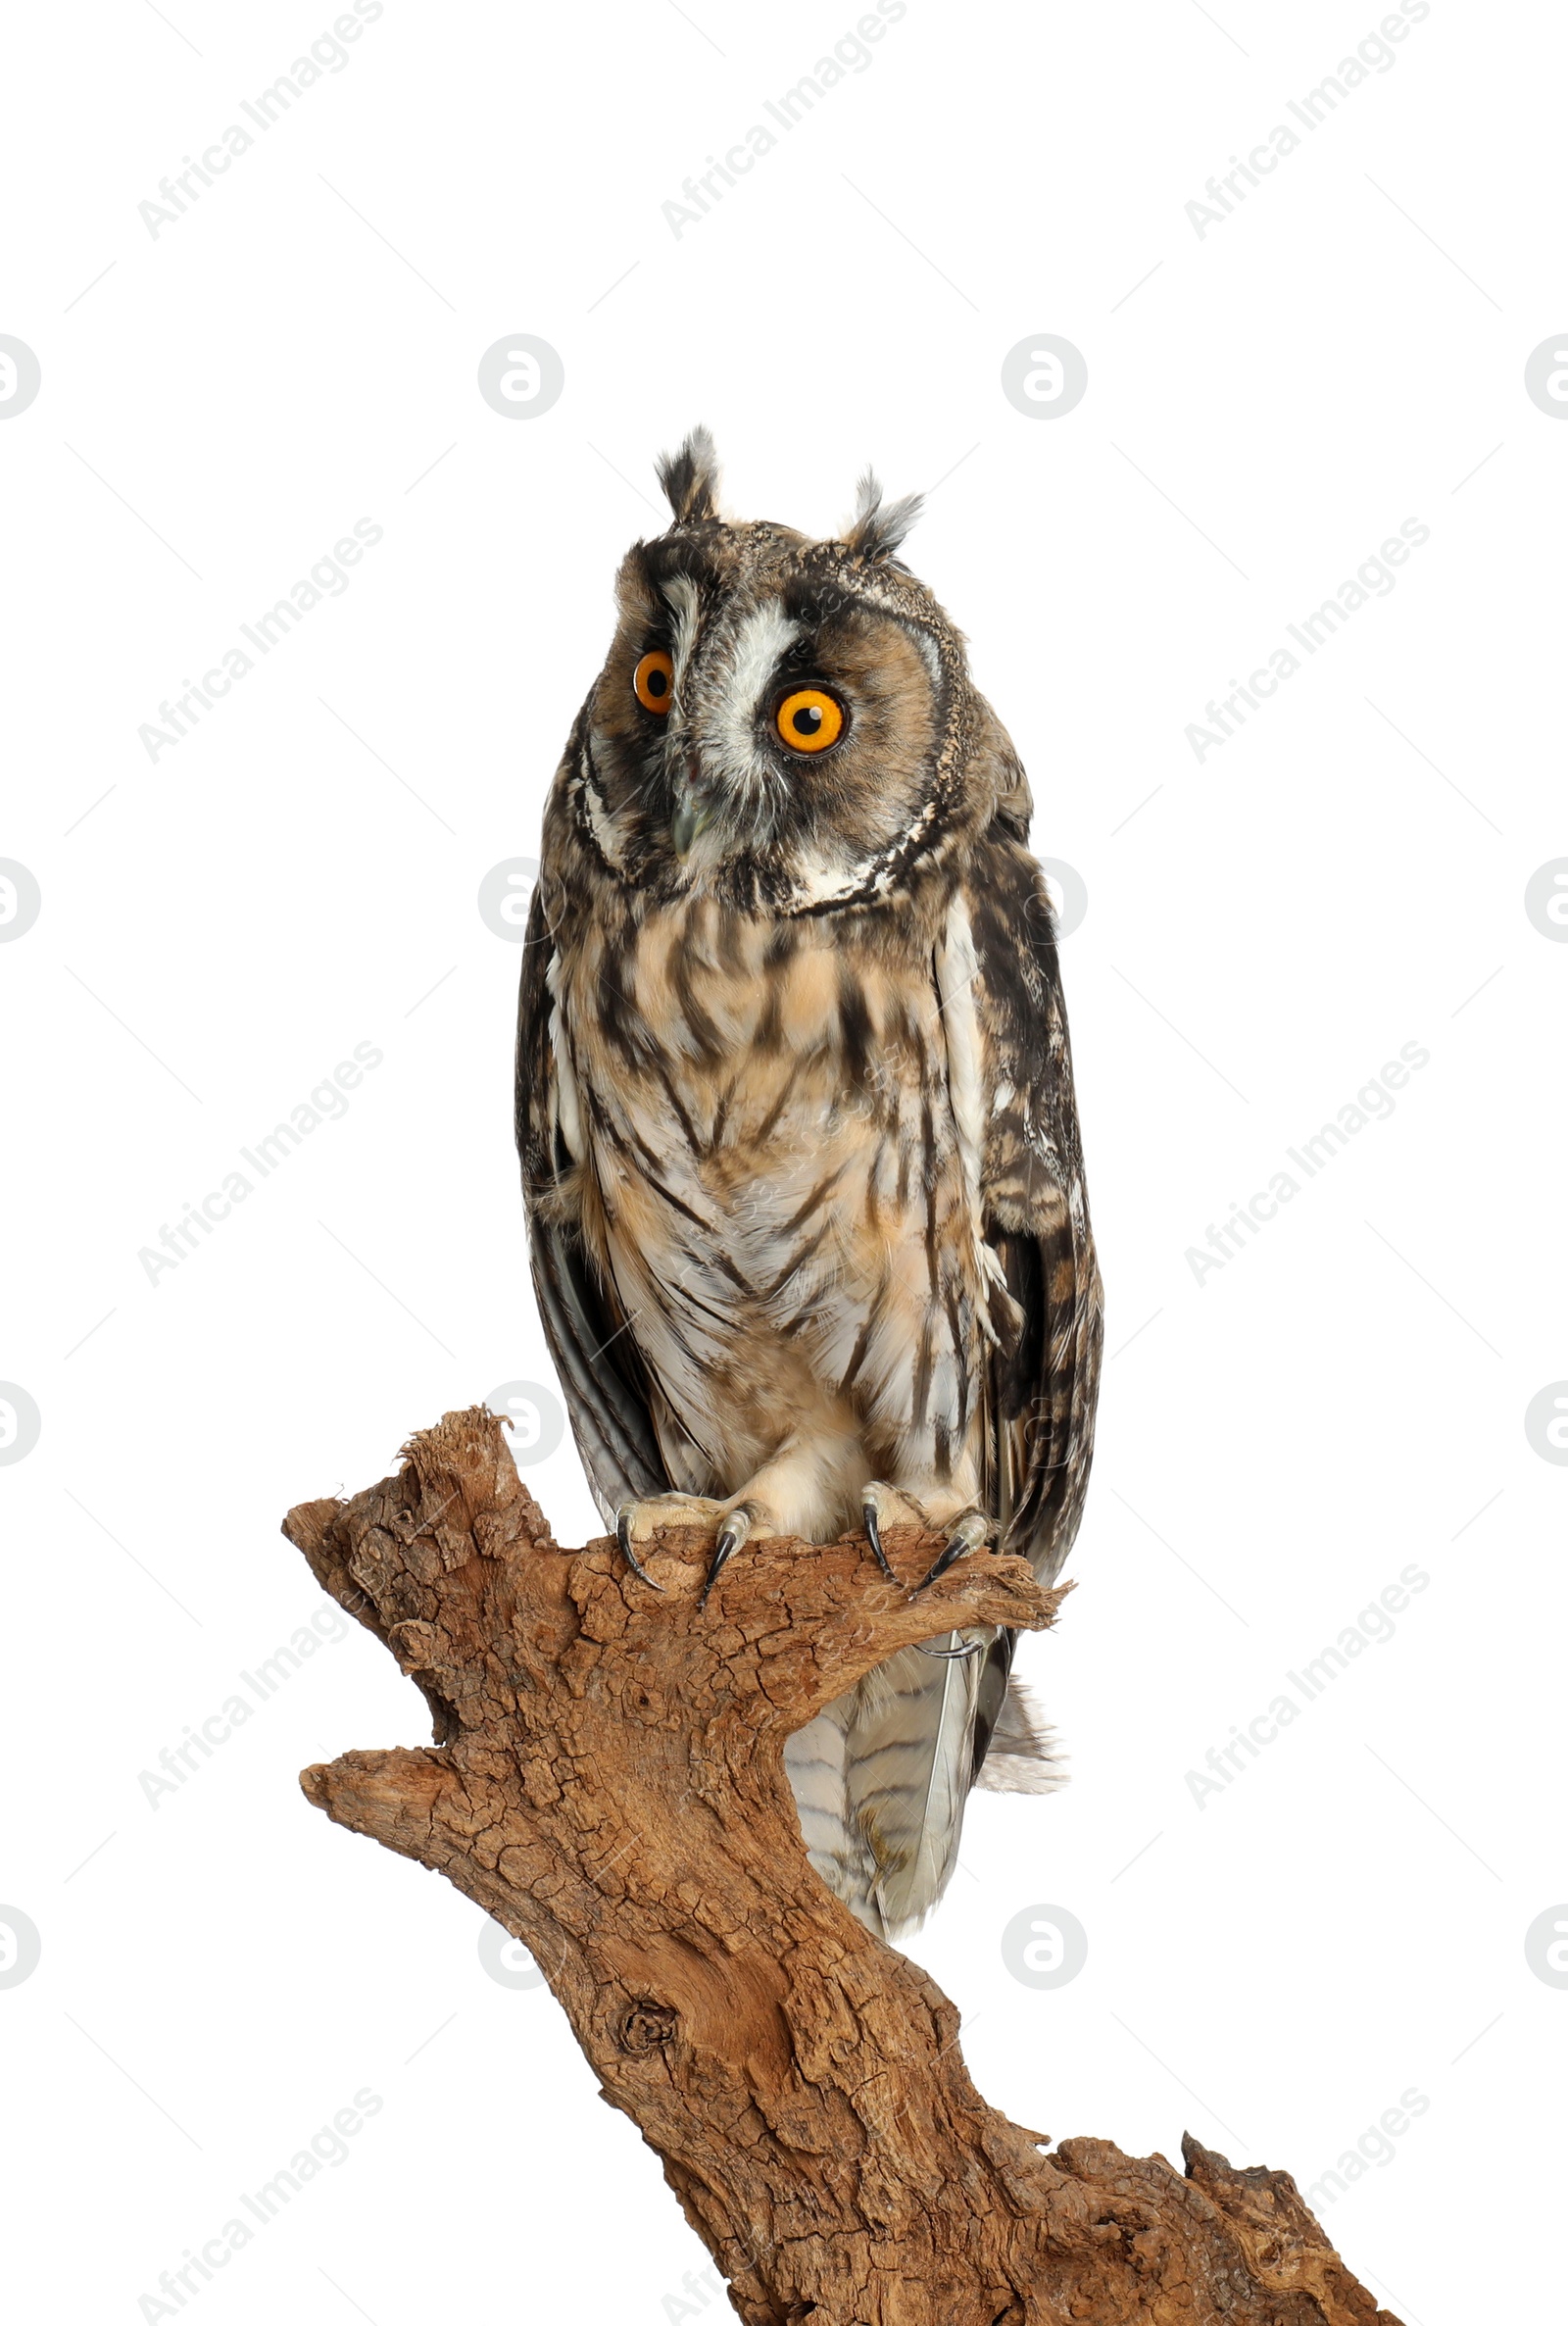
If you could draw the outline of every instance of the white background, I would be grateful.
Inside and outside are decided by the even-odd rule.
[[[39,1928],[40,1966],[0,1995],[9,2305],[17,2316],[123,2320],[364,2086],[381,2111],[187,2306],[211,2321],[724,2315],[652,2152],[602,2103],[552,1998],[485,1975],[474,1907],[438,1879],[327,1824],[296,1789],[305,1762],[426,1736],[418,1696],[362,1632],[320,1650],[156,1808],[138,1781],[321,1604],[277,1523],[290,1503],[382,1475],[408,1430],[550,1366],[529,1292],[509,1111],[517,950],[483,924],[475,893],[493,865],[535,852],[547,781],[609,638],[611,574],[629,539],[660,526],[650,463],[700,418],[716,430],[732,510],[832,531],[868,458],[895,491],[936,487],[906,554],[953,613],[1035,783],[1037,850],[1077,867],[1090,909],[1063,951],[1109,1324],[1098,1464],[1060,1627],[1023,1650],[1074,1769],[1054,1801],[976,1800],[951,1899],[913,1949],[964,2011],[966,2059],[986,2096],[1028,2124],[1175,2155],[1180,2133],[1313,2183],[1413,2087],[1430,2104],[1325,2211],[1349,2264],[1411,2326],[1563,2313],[1544,2222],[1561,2197],[1565,1994],[1531,1973],[1525,1929],[1568,1893],[1560,1796],[1563,1472],[1530,1448],[1525,1406],[1567,1371],[1559,1200],[1564,949],[1526,917],[1528,876],[1563,852],[1561,479],[1568,432],[1524,394],[1527,356],[1562,328],[1560,16],[1442,1],[1312,134],[1287,111],[1377,26],[1377,4],[1067,9],[917,1],[803,123],[678,236],[661,210],[854,25],[855,5],[416,9],[398,0],[219,182],[154,238],[137,210],[329,25],[332,8],[126,2],[14,21],[3,151],[11,248],[0,325],[38,353],[43,390],[0,430],[10,697],[1,849],[41,884],[37,925],[0,951],[11,1120],[1,1375],[37,1401],[40,1441],[0,1474],[9,1629],[3,1899]],[[384,539],[185,739],[150,759],[137,730],[365,517]],[[1411,518],[1431,539],[1231,740],[1198,761],[1183,731]],[[1408,1042],[1431,1063],[1244,1252],[1199,1283],[1185,1255]],[[137,1256],[363,1041],[384,1053],[349,1104],[156,1284]],[[1431,1579],[1395,1627],[1201,1808],[1186,1776],[1412,1563]],[[502,419],[476,393],[482,351],[523,330],[561,351],[566,389],[549,414]],[[1044,330],[1083,349],[1090,391],[1069,416],[1026,418],[1000,391],[1004,355]],[[1067,1907],[1090,1934],[1082,1975],[1038,1993],[1004,1967],[1002,1930],[1032,1905]],[[1301,147],[1200,237],[1184,207],[1281,123]],[[528,1472],[564,1542],[598,1530],[569,1444]]]

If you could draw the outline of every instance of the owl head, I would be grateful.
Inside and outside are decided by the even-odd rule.
[[[1026,783],[1007,738],[970,682],[961,636],[897,553],[921,505],[915,495],[887,506],[870,471],[861,478],[856,515],[840,538],[816,540],[775,522],[731,520],[718,514],[716,458],[707,429],[698,428],[657,468],[672,513],[667,529],[631,547],[616,577],[618,621],[608,659],[577,720],[563,772],[586,833],[613,874],[660,897],[704,889],[744,911],[817,912],[872,904],[927,872],[997,815],[1023,835],[1030,812]]]

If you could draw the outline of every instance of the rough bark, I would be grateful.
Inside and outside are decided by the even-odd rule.
[[[807,1860],[781,1757],[784,1738],[894,1650],[970,1622],[1045,1627],[1056,1608],[1022,1559],[969,1557],[917,1600],[883,1579],[858,1536],[827,1547],[765,1539],[734,1558],[700,1612],[707,1544],[670,1529],[646,1559],[663,1591],[637,1581],[607,1540],[563,1551],[517,1473],[498,1420],[476,1407],[412,1438],[400,1472],[351,1500],[302,1504],[284,1524],[325,1590],[380,1639],[426,1695],[435,1722],[432,1748],[352,1753],[302,1773],[305,1794],[335,1820],[443,1873],[531,1950],[611,2102],[638,2125],[751,2326],[1097,2326],[1131,2320],[1165,2326],[1398,2326],[1351,2278],[1283,2171],[1241,2170],[1187,2138],[1185,2174],[1092,2138],[1052,2149],[982,2101],[962,2065],[956,2010],[921,1969],[869,1935],[820,1884]],[[922,1575],[937,1546],[911,1530],[887,1545],[900,1575]]]

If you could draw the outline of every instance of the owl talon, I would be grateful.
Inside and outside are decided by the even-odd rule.
[[[719,1527],[708,1575],[699,1602],[699,1610],[705,1608],[715,1582],[730,1557],[745,1544],[752,1530],[753,1520],[752,1512],[744,1506],[739,1506],[727,1514]]]
[[[945,1549],[911,1596],[918,1596],[948,1571],[960,1556],[983,1545],[990,1530],[990,1523],[982,1512],[970,1511],[958,1520]]]
[[[615,1527],[617,1545],[631,1569],[639,1578],[657,1591],[662,1592],[663,1588],[641,1563],[634,1549],[632,1530],[634,1504],[621,1507],[616,1512]]]
[[[898,1578],[887,1558],[880,1533],[878,1501],[873,1493],[867,1492],[862,1501],[862,1521],[868,1542],[882,1572],[889,1579],[897,1583]]]

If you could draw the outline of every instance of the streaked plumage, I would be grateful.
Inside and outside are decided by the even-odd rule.
[[[1031,796],[1006,735],[970,683],[959,634],[895,555],[915,504],[885,510],[869,477],[847,537],[818,543],[781,526],[719,520],[710,446],[701,430],[662,470],[674,522],[628,554],[617,580],[620,621],[606,665],[576,722],[549,800],[520,1000],[517,1118],[536,1289],[593,1491],[608,1520],[626,1503],[670,1492],[742,1508],[760,1528],[827,1541],[858,1522],[868,1485],[900,1490],[938,1528],[983,1510],[1000,1542],[1054,1577],[1075,1534],[1088,1476],[1100,1348],[1100,1304],[1049,898],[1025,844]],[[787,1759],[813,1863],[865,1922],[893,1934],[919,1920],[952,1872],[966,1795],[992,1748],[991,1780],[1029,1790],[1050,1779],[1046,1743],[1009,1678],[1012,1635],[983,1633],[968,1657],[902,1653],[791,1741]],[[845,729],[830,748],[785,746],[780,705],[837,705]]]

